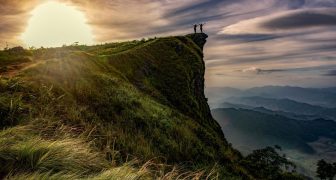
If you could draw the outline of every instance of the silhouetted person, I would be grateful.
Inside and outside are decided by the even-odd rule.
[[[197,31],[197,26],[199,25],[195,24],[194,25],[194,32],[196,35]]]
[[[206,24],[199,24],[201,33],[203,33],[203,26]]]

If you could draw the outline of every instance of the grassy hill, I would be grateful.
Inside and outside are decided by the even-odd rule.
[[[162,178],[221,177],[231,178],[252,177],[237,163],[241,158],[240,153],[232,148],[225,139],[220,127],[212,117],[204,95],[204,66],[202,49],[207,36],[203,33],[189,36],[158,38],[147,40],[105,44],[93,46],[72,46],[56,48],[25,49],[19,48],[8,49],[0,52],[0,165],[0,178],[19,179],[140,179]]]

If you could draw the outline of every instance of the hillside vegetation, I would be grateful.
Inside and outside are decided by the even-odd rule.
[[[185,36],[158,38],[146,40],[104,44],[93,46],[76,45],[57,48],[43,48],[26,50],[19,47],[0,51],[0,165],[0,179],[122,179],[271,179],[285,177],[301,178],[291,173],[283,173],[282,167],[288,162],[271,148],[259,151],[245,158],[227,142],[219,125],[212,117],[204,93],[204,74],[203,47],[206,42],[207,34],[193,34]],[[254,161],[260,161],[257,167]],[[257,173],[262,167],[263,173]],[[265,157],[259,156],[265,153]]]
[[[0,129],[0,177],[12,179],[79,179],[99,179],[124,178],[131,179],[159,177],[163,178],[220,176],[231,177],[248,176],[236,162],[241,158],[240,153],[231,148],[226,141],[219,125],[212,119],[204,94],[204,66],[202,49],[206,38],[206,34],[199,34],[186,37],[173,37],[89,46],[70,46],[66,47],[30,50],[19,48],[8,49],[0,52],[0,74]]]

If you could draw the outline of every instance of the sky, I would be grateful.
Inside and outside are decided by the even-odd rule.
[[[206,87],[222,87],[227,86],[241,88],[270,85],[285,85],[307,87],[328,87],[336,85],[336,0],[93,0],[89,1],[83,0],[0,0],[0,47],[4,47],[7,41],[9,46],[24,45],[28,46],[39,40],[50,46],[62,37],[65,45],[78,39],[80,43],[91,44],[105,42],[120,41],[147,37],[188,34],[193,32],[193,23],[206,23],[204,28],[209,37],[205,50],[206,76]],[[42,28],[49,29],[50,35],[38,30]],[[70,32],[70,28],[74,34],[63,35],[56,32]],[[32,22],[45,22],[37,25]]]

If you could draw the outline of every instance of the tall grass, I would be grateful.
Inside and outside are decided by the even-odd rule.
[[[108,162],[98,152],[94,152],[87,144],[77,139],[47,140],[46,140],[34,135],[30,135],[28,131],[23,129],[14,129],[3,130],[0,134],[0,161],[2,165],[0,168],[0,174],[3,174],[11,172],[32,171],[51,172],[55,173],[60,172],[74,172],[83,174],[87,174],[101,171],[108,167]]]
[[[18,127],[5,130],[0,133],[0,162],[2,165],[0,168],[0,175],[6,179],[94,179],[98,180],[123,179],[209,179],[218,179],[219,177],[216,167],[209,171],[203,170],[194,172],[174,166],[170,166],[163,164],[158,164],[153,161],[148,161],[141,166],[141,161],[133,160],[118,166],[111,163],[105,159],[103,153],[95,151],[90,145],[90,143],[76,139],[67,138],[60,140],[46,140],[34,135],[30,134],[31,129],[24,127]]]

